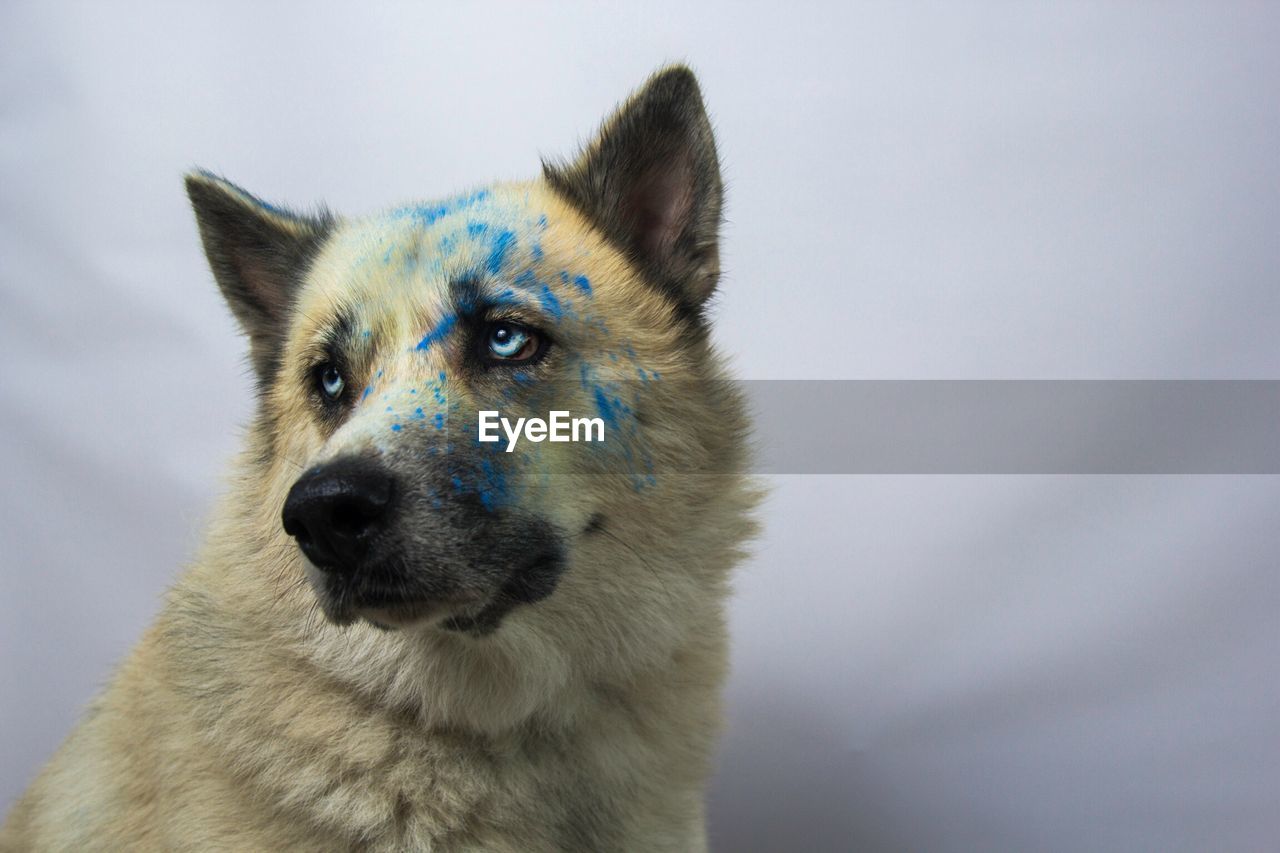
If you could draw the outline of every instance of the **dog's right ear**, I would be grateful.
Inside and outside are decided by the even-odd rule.
[[[308,264],[321,246],[333,222],[327,212],[316,216],[303,216],[269,205],[232,183],[205,171],[195,171],[185,176],[186,190],[193,206],[207,259],[226,301],[249,338],[252,362],[261,387],[270,382],[281,351],[288,313]]]

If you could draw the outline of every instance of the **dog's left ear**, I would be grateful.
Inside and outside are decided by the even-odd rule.
[[[203,171],[195,171],[185,177],[187,193],[193,206],[207,259],[225,299],[250,340],[251,359],[261,386],[269,383],[282,350],[288,314],[305,271],[324,240],[333,220],[327,213],[314,217],[300,215],[269,205],[229,181]]]
[[[596,138],[572,164],[544,163],[544,175],[549,184],[589,218],[684,309],[697,316],[716,285],[719,275],[719,235],[723,189],[713,135],[694,73],[684,66],[672,66],[657,73],[605,122]]]

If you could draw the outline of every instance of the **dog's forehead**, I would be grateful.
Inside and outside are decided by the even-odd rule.
[[[433,292],[442,293],[450,281],[488,276],[498,277],[542,257],[542,237],[548,226],[547,213],[539,197],[530,187],[495,186],[464,193],[447,199],[404,205],[378,215],[350,221],[340,228],[317,260],[312,276],[323,289],[337,289],[348,302],[354,297],[376,306],[379,299],[430,299]]]

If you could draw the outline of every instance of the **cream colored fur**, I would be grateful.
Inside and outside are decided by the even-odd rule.
[[[603,507],[610,517],[610,536],[573,539],[568,569],[550,598],[515,609],[491,636],[475,637],[423,626],[388,633],[361,622],[338,628],[319,616],[298,549],[280,528],[280,506],[301,469],[336,453],[385,440],[373,410],[327,436],[314,425],[301,390],[282,380],[271,388],[197,558],[171,590],[159,618],[12,812],[0,833],[2,850],[197,850],[540,851],[563,850],[696,851],[706,848],[704,789],[720,724],[720,693],[726,670],[725,600],[729,572],[752,529],[748,513],[756,497],[740,470],[744,415],[707,343],[688,342],[672,306],[542,181],[495,188],[503,203],[548,217],[547,263],[573,258],[596,282],[594,310],[664,376],[650,408],[655,446],[663,462],[692,469],[637,492],[620,477],[590,477],[574,469],[575,446],[547,448],[542,464],[558,476],[529,495],[568,528]],[[344,222],[314,264],[290,329],[284,376],[303,358],[318,321],[344,303],[376,305],[377,334],[413,342],[437,307],[431,296],[380,270],[357,272],[359,254],[385,241],[404,242],[384,220]],[[396,388],[444,369],[442,363],[404,353],[383,366]],[[729,449],[729,471],[694,471],[703,458]],[[578,346],[590,347],[589,330],[578,330]]]

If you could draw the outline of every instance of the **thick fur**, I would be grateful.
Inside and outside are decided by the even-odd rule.
[[[174,586],[160,616],[11,814],[0,833],[3,850],[698,851],[706,848],[703,793],[717,732],[727,652],[724,607],[729,573],[752,529],[753,488],[744,476],[744,411],[707,340],[702,309],[716,282],[721,183],[696,81],[687,69],[670,67],[624,105],[574,164],[547,167],[543,177],[361,220],[292,215],[204,172],[189,176],[188,185],[215,277],[248,334],[259,387],[259,412],[197,559]],[[511,600],[480,630],[448,630],[439,619],[408,620],[391,631],[340,609],[279,521],[286,497],[303,470],[355,454],[393,467],[422,501],[402,535],[410,571],[491,590],[484,553],[506,553],[516,535],[485,551],[491,518],[531,519],[554,534],[564,557],[561,573],[537,596]],[[573,445],[536,444],[502,483],[498,510],[488,483],[455,478],[456,491],[437,493],[428,459],[442,445],[419,401],[427,397],[442,421],[499,399],[505,408],[553,402],[575,411],[603,405],[626,445],[622,456]],[[470,367],[463,329],[444,323],[468,270],[479,270],[489,287],[537,282],[519,317],[547,328],[556,345],[536,369],[540,397],[525,400],[521,383]],[[324,410],[309,383],[317,353],[337,346],[356,393],[340,412]],[[501,225],[511,236],[495,248],[491,231]]]

